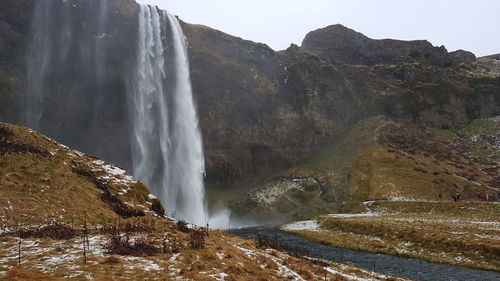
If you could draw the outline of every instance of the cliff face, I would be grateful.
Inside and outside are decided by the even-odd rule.
[[[340,25],[332,26],[309,33],[304,40],[303,47],[293,45],[285,51],[274,52],[266,46],[236,38],[207,27],[185,24],[185,32],[190,44],[193,87],[197,96],[207,158],[208,178],[209,183],[221,183],[234,181],[256,173],[268,172],[288,166],[311,152],[335,140],[361,118],[382,114],[432,126],[447,128],[454,128],[465,125],[473,119],[497,115],[500,109],[499,78],[494,73],[475,62],[475,57],[471,52],[459,51],[449,53],[443,48],[434,47],[427,41],[374,40]]]
[[[427,41],[374,40],[340,25],[331,26],[309,33],[300,48],[296,45],[277,53],[265,45],[234,37],[208,27],[183,23],[184,32],[189,43],[192,82],[204,141],[208,183],[217,185],[239,181],[285,168],[336,139],[361,118],[382,114],[440,127],[459,127],[476,118],[500,115],[500,77],[470,53],[462,51],[449,53],[442,47],[434,47]],[[73,0],[67,23],[54,20],[48,31],[49,36],[62,35],[49,41],[56,45],[70,42],[64,68],[58,67],[60,60],[54,53],[49,63],[48,79],[42,90],[47,98],[41,101],[43,112],[40,130],[66,144],[130,168],[129,137],[126,97],[130,69],[135,59],[138,5],[130,0],[104,0],[79,1]],[[23,123],[26,96],[28,52],[35,8],[33,0],[5,0],[0,6],[0,121]],[[69,41],[64,39],[65,32],[80,34]],[[99,15],[103,2],[106,6],[106,16]],[[102,73],[97,80],[96,71]]]
[[[21,97],[22,90],[23,70],[23,62],[24,51],[30,26],[30,20],[32,12],[32,3],[28,1],[5,1],[0,4],[2,7],[0,10],[0,112],[1,120],[5,121],[14,122],[18,121],[16,114],[22,110],[22,105],[15,101]]]
[[[222,183],[242,178],[249,175],[282,168],[294,162],[316,146],[329,142],[336,135],[340,133],[350,117],[353,104],[351,90],[347,82],[337,70],[317,56],[293,48],[282,53],[276,53],[267,46],[243,40],[203,26],[186,25],[183,27],[191,47],[190,53],[194,93],[197,97],[201,126],[203,133],[207,163],[207,181],[215,183]]]

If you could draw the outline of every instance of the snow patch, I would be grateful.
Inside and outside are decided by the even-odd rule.
[[[169,262],[176,262],[177,257],[181,254],[177,253],[173,255],[169,260]]]
[[[339,275],[350,280],[361,281],[371,281],[375,279],[369,278],[371,279],[364,278],[349,274],[343,273],[341,272],[328,267],[324,267],[324,269],[330,273],[335,275]]]
[[[310,231],[318,230],[320,229],[320,225],[314,220],[307,220],[303,221],[300,221],[287,224],[283,226],[282,225],[282,229],[287,231],[304,230],[312,230]]]
[[[259,255],[271,260],[277,265],[278,269],[276,270],[279,275],[283,277],[288,278],[292,280],[303,281],[305,281],[298,273],[285,266],[283,260],[280,259],[269,254],[263,253],[257,253],[251,250],[247,249],[235,244],[232,246],[242,251],[250,258]]]
[[[293,189],[304,190],[300,183],[304,180],[299,178],[288,181],[278,182],[268,186],[261,190],[255,191],[252,196],[256,201],[269,205],[275,202],[286,192]]]
[[[216,254],[219,259],[219,260],[223,260],[225,255],[226,254],[217,252]]]
[[[333,217],[345,218],[356,217],[366,217],[375,216],[379,216],[382,214],[376,213],[360,213],[358,214],[328,214],[328,216]]]
[[[116,166],[108,164],[101,160],[95,160],[91,162],[101,168],[93,171],[99,171],[104,172],[107,174],[99,177],[98,179],[108,181],[111,183],[128,185],[129,184],[134,184],[138,182],[130,175],[128,175],[126,171]],[[128,192],[128,189],[121,192]]]
[[[224,281],[226,276],[227,278],[229,275],[225,273],[218,273],[216,274],[210,274],[209,276],[214,279],[218,281]]]
[[[405,197],[401,196],[398,196],[394,197],[390,197],[388,201],[405,202],[422,202],[425,200],[419,200],[412,198]]]

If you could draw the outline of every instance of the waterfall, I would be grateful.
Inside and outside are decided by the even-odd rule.
[[[55,133],[54,123],[66,124],[71,122],[78,123],[80,131],[87,130],[89,134],[99,121],[96,117],[84,119],[74,113],[85,106],[91,110],[94,117],[100,111],[97,107],[102,106],[101,93],[105,92],[104,85],[106,65],[106,41],[109,41],[106,34],[106,25],[109,14],[107,0],[95,0],[84,3],[76,0],[36,0],[34,4],[33,14],[26,57],[26,95],[24,116],[20,116],[24,124],[34,129],[50,135]],[[85,91],[85,87],[92,88],[92,95]],[[79,103],[75,101],[80,99],[85,103]],[[54,106],[60,106],[55,112]],[[78,87],[74,86],[78,81]]]
[[[138,26],[137,60],[133,80],[133,92],[130,96],[129,106],[131,110],[132,130],[132,163],[134,175],[151,189],[161,199],[169,213],[178,218],[200,225],[207,223],[208,217],[204,199],[204,188],[203,184],[204,164],[201,135],[198,126],[198,120],[193,102],[186,44],[182,29],[177,19],[169,14],[147,5],[141,5]],[[167,46],[162,37],[171,34],[171,44]]]
[[[27,126],[35,130],[39,130],[39,123],[41,118],[42,112],[43,89],[48,65],[51,59],[52,40],[50,36],[51,32],[51,23],[50,19],[53,17],[52,13],[51,5],[47,5],[41,1],[36,1],[31,25],[29,50],[26,57],[26,69],[27,71],[25,111],[24,122]]]
[[[203,184],[204,162],[202,143],[197,116],[193,101],[186,43],[181,26],[176,18],[165,12],[147,5],[140,6],[137,30],[132,27],[115,28],[121,18],[113,12],[113,3],[108,0],[36,0],[34,8],[29,43],[26,56],[26,99],[24,115],[24,124],[82,151],[93,154],[126,167],[155,194],[159,197],[170,215],[201,225],[207,223],[208,218]],[[137,48],[130,48],[130,32],[137,32]],[[124,69],[135,59],[132,69]],[[129,149],[131,153],[123,153]]]

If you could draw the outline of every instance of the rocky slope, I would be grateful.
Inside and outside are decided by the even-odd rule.
[[[465,62],[470,63],[475,61],[475,54],[461,50],[452,53],[448,53],[444,46],[439,47],[435,47],[430,43],[424,40],[406,41],[388,39],[378,40],[371,39],[362,34],[338,24],[325,27],[311,32],[306,35],[302,43],[302,48],[319,54],[333,64],[355,64],[360,65],[393,64],[399,62],[409,62],[424,61],[430,64],[441,66],[450,66]]]
[[[455,131],[419,126],[406,121],[396,121],[382,116],[363,120],[345,133],[339,141],[319,151],[300,164],[265,180],[245,192],[246,196],[230,197],[230,206],[236,213],[259,217],[280,216],[285,219],[303,219],[326,213],[364,212],[365,208],[361,202],[368,200],[410,201],[415,200],[436,201],[440,192],[448,202],[457,191],[467,200],[479,200],[478,195],[489,193],[491,198],[500,196],[500,185],[498,176],[500,172],[499,146],[500,124],[497,118],[476,120],[463,129]]]
[[[71,149],[27,128],[0,123],[0,219],[0,280],[176,280],[180,279],[199,280],[315,280],[327,277],[331,280],[351,280],[358,277],[373,280],[401,280],[352,267],[309,260],[264,245],[234,237],[221,232],[193,226],[181,221],[177,222],[163,216],[164,210],[158,199],[150,194],[147,188],[117,166]]]

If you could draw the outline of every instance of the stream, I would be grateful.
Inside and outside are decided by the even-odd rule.
[[[257,227],[252,227],[228,230],[228,233],[248,239],[256,239],[260,236],[264,236],[273,241],[278,241],[283,249],[296,252],[302,255],[314,258],[318,258],[340,263],[349,264],[359,267],[379,272],[388,275],[425,281],[500,281],[500,273],[492,271],[470,269],[465,267],[437,264],[411,258],[400,257],[383,254],[365,252],[333,247],[317,243],[312,242],[302,237],[293,234],[280,231],[272,226],[259,226]]]

